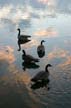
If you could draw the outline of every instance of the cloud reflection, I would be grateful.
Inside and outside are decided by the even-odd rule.
[[[34,35],[37,36],[43,37],[44,36],[49,37],[47,38],[53,37],[57,37],[57,31],[50,27],[44,30],[40,30],[35,32]]]
[[[23,45],[23,47],[29,49],[27,48],[31,48],[38,45],[39,43],[39,41],[34,39],[31,40],[31,41]]]
[[[0,52],[0,60],[4,60],[3,59],[7,61],[9,62],[7,63],[13,63],[15,60],[15,58],[13,54],[14,49],[12,47],[8,46],[5,47],[1,48],[0,49],[1,49]]]
[[[69,52],[63,49],[55,47],[52,52],[51,51],[48,55],[48,59],[50,60],[58,57],[59,58],[66,58]]]
[[[64,68],[67,66],[70,66],[71,68],[71,56],[70,56],[68,57],[67,57],[66,61],[63,63],[59,65],[59,67]]]

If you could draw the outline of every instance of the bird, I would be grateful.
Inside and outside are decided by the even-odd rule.
[[[23,53],[22,58],[24,61],[24,62],[29,63],[39,62],[39,59],[37,58],[32,57],[34,56],[28,55],[26,54],[25,50],[22,50]]]
[[[30,38],[32,36],[28,35],[21,35],[20,32],[21,32],[20,28],[16,29],[19,31],[18,34],[18,39],[24,40],[22,39]]]
[[[52,65],[51,64],[47,64],[44,71],[41,71],[36,74],[31,80],[33,82],[37,82],[47,80],[49,75],[48,67],[52,67]]]
[[[41,58],[42,57],[45,55],[45,48],[43,44],[43,42],[45,42],[43,39],[40,44],[37,48],[37,52],[39,57]]]
[[[21,49],[21,44],[24,44],[32,40],[27,39],[31,37],[30,35],[22,35],[21,36],[20,31],[21,33],[20,28],[16,29],[19,31],[18,34],[18,44],[19,48],[18,51],[22,50]]]

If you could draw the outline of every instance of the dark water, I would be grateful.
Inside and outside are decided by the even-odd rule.
[[[67,13],[60,13],[56,12],[49,15],[46,13],[49,9],[45,4],[46,0],[43,4],[43,1],[39,2],[38,1],[38,0],[31,1],[33,0],[22,1],[22,0],[19,2],[11,0],[12,2],[7,1],[7,2],[3,0],[4,1],[0,1],[0,108],[51,108],[71,108],[71,29],[70,31],[71,25],[71,15]],[[52,66],[49,70],[49,80],[42,85],[41,83],[36,84],[32,86],[31,79],[34,75],[35,75],[41,70],[45,70],[45,66],[49,63],[53,65]],[[21,45],[21,51],[16,51],[18,50],[18,46],[17,41],[18,41],[17,37],[18,33],[17,28],[21,28],[21,34],[27,34],[31,35],[31,41],[25,44]],[[39,59],[40,62],[38,62],[35,64],[31,64],[27,65],[23,63],[22,54],[22,52],[23,48],[26,52],[26,53],[31,55]],[[42,41],[44,38],[45,42],[44,44],[45,48],[45,56],[41,58],[40,59],[37,53],[37,48],[40,43],[41,39]],[[48,86],[46,88],[45,84],[46,85]]]

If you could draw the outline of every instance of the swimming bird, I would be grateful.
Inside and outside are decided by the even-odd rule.
[[[18,39],[22,40],[28,38],[32,37],[29,35],[22,35],[20,34],[21,32],[20,28],[16,29],[19,31],[18,34]]]
[[[53,66],[51,64],[47,64],[44,71],[41,71],[34,76],[31,80],[31,81],[35,82],[47,80],[49,75],[48,67],[49,67]]]
[[[37,48],[37,52],[39,57],[43,57],[45,54],[45,48],[43,44],[43,42],[46,42],[43,40],[42,39],[41,43]]]
[[[19,31],[18,34],[18,44],[19,48],[18,51],[22,50],[21,49],[21,44],[24,44],[32,40],[27,39],[31,37],[32,36],[27,35],[21,35],[20,32],[20,28],[16,29]]]
[[[32,57],[34,56],[28,55],[26,54],[25,50],[22,50],[23,53],[22,58],[24,61],[24,62],[29,63],[33,62],[31,63],[35,62],[39,62],[39,59],[37,58]]]

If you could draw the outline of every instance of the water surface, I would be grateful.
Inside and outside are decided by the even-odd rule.
[[[21,0],[19,2],[12,0],[10,1],[0,0],[0,108],[28,108],[70,108],[71,106],[71,29],[70,31],[71,25],[71,16],[70,12],[66,6],[66,8],[62,7],[71,4],[71,3],[65,1],[64,1],[61,6],[60,2],[53,3],[52,0],[51,2],[47,2],[47,0],[33,0],[35,1],[29,0],[25,1]],[[44,70],[47,63],[53,64],[52,65],[52,67],[48,69],[50,73],[49,77],[49,81],[47,84],[47,88],[45,87],[40,87],[36,89],[35,90],[31,89],[31,80],[29,80],[41,70]],[[36,63],[36,66],[26,66],[24,71],[23,68],[22,51],[23,49],[27,52],[26,53],[31,55],[37,58],[39,58],[40,62]],[[17,37],[18,33],[17,28],[21,28],[21,34],[27,34],[31,35],[31,41],[21,46],[21,51],[16,51],[18,50],[18,46],[17,41],[18,41]],[[45,49],[45,56],[41,58],[38,57],[37,51],[37,47],[42,39],[43,39],[47,42],[44,43]],[[59,3],[60,7],[56,7],[56,9],[55,10],[56,3]],[[52,5],[49,5],[49,3],[52,3]]]

